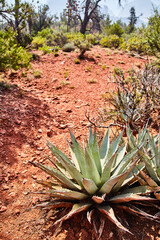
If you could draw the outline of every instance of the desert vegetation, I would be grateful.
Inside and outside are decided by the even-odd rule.
[[[32,4],[17,0],[12,4],[0,0],[0,15],[3,20],[0,25],[0,97],[1,101],[0,130],[0,145],[2,149],[2,160],[0,164],[3,173],[0,179],[2,198],[0,202],[0,210],[2,217],[0,228],[2,229],[1,239],[16,239],[16,235],[22,239],[41,239],[95,239],[141,239],[145,233],[145,222],[149,226],[147,230],[151,240],[160,236],[160,129],[160,63],[159,59],[160,47],[159,39],[160,21],[160,13],[155,9],[146,26],[136,27],[136,17],[135,9],[131,9],[129,16],[129,25],[124,24],[120,21],[112,22],[109,16],[102,16],[98,5],[101,0],[93,1],[85,0],[81,6],[77,1],[66,1],[66,7],[60,17],[50,15],[48,5],[39,5],[37,11]],[[42,218],[42,224],[32,220],[32,215],[23,215],[35,211],[34,219]],[[18,200],[18,210],[12,215],[15,196]],[[67,234],[67,223],[73,220],[77,226],[69,229]],[[11,217],[8,229],[2,222],[6,223],[7,215]],[[27,228],[19,229],[27,217]],[[24,197],[32,198],[27,207]],[[134,224],[134,219],[139,222],[143,221],[143,226]],[[66,136],[67,148],[62,137],[65,132]],[[20,220],[15,228],[14,217]],[[85,224],[79,223],[79,219],[84,220]],[[45,147],[39,146],[43,142]],[[25,193],[21,194],[24,187]],[[133,215],[130,220],[129,214]],[[110,228],[105,228],[109,224]]]

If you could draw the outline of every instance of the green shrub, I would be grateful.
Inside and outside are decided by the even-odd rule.
[[[65,44],[67,43],[67,38],[66,34],[65,34],[62,32],[54,32],[53,35],[53,44],[54,46],[58,46],[62,48],[64,45]]]
[[[67,43],[63,46],[62,50],[65,52],[69,52],[74,51],[76,47],[75,48],[74,43],[70,42],[71,43]]]
[[[150,47],[147,42],[147,39],[144,37],[140,35],[137,36],[137,34],[135,35],[136,34],[131,34],[128,39],[124,41],[121,45],[121,48],[128,51],[134,51],[139,53],[139,54],[141,53],[145,53],[146,54],[150,52]]]
[[[87,34],[86,36],[86,40],[92,44],[93,45],[94,45],[98,44],[98,39],[96,34]]]
[[[43,52],[43,54],[48,54],[52,52],[52,51],[51,47],[50,47],[45,44],[43,44],[43,46],[38,48],[39,50]]]
[[[67,35],[67,41],[69,42],[73,42],[76,46],[77,42],[85,41],[84,40],[85,38],[83,34],[79,33],[67,33],[66,37]]]
[[[118,48],[121,42],[121,38],[120,40],[119,36],[115,35],[108,35],[110,36],[105,36],[107,37],[102,38],[100,42],[101,46],[109,48],[113,48],[111,47],[115,48]]]
[[[31,43],[33,48],[36,49],[40,48],[38,47],[43,47],[43,43],[44,45],[46,40],[44,37],[40,36],[37,36],[33,38],[32,43]]]
[[[22,46],[18,47],[16,43],[16,38],[15,33],[11,30],[7,30],[9,31],[0,31],[0,71],[3,71],[9,68],[12,68],[16,70],[22,67],[28,67],[31,59],[31,54],[28,53]]]
[[[158,128],[160,124],[159,120],[160,118],[160,112],[159,108],[160,102],[160,86],[159,82],[160,76],[158,70],[154,67],[147,64],[142,71],[136,72],[134,70],[130,71],[128,76],[124,75],[124,72],[119,68],[114,68],[114,79],[117,86],[117,89],[109,93],[107,100],[111,106],[109,110],[104,114],[108,116],[108,120],[111,119],[123,125],[129,124],[131,128],[136,130],[138,132],[139,127],[143,126],[147,123],[152,126]]]
[[[75,64],[80,64],[80,60],[78,59],[76,59],[74,60]]]
[[[110,26],[109,31],[109,33],[112,35],[116,35],[120,37],[123,35],[124,31],[121,25],[120,26],[120,21],[118,21],[114,23]]]
[[[153,53],[158,57],[160,57],[160,36],[159,38],[160,34],[160,15],[158,11],[158,10],[155,9],[154,12],[154,16],[149,18],[149,22],[148,26],[146,30],[146,35],[147,41]]]
[[[38,70],[34,70],[33,74],[35,78],[41,78],[42,76],[42,71],[37,69]]]

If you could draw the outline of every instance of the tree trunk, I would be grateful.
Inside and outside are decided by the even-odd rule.
[[[20,43],[21,39],[21,36],[19,26],[19,15],[20,1],[19,0],[15,0],[15,5],[14,9],[15,7],[14,12],[15,23],[15,27],[16,35],[17,43]]]
[[[89,20],[86,16],[86,19],[85,17],[81,25],[80,32],[83,34],[85,34],[88,22],[89,22]]]

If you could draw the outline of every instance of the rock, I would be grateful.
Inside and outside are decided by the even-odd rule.
[[[48,137],[52,137],[53,133],[53,131],[51,130],[47,130],[47,135]]]
[[[65,124],[60,124],[59,127],[61,129],[63,129],[67,128],[67,125]]]
[[[58,79],[57,78],[53,78],[52,81],[52,82],[56,82]]]
[[[15,209],[15,212],[13,212],[17,215],[21,214],[20,213],[20,210],[19,209]]]
[[[1,129],[0,132],[0,134],[5,134],[6,132],[6,130],[5,129]]]
[[[17,119],[16,118],[14,122],[18,125],[21,125],[21,120]]]
[[[27,179],[24,179],[23,182],[24,185],[27,181]]]
[[[16,193],[14,192],[12,192],[8,195],[14,198],[16,197]]]
[[[1,206],[0,211],[1,212],[3,212],[7,210],[7,207],[5,206]]]
[[[30,176],[35,180],[37,179],[37,176],[35,175]]]
[[[8,190],[9,189],[8,185],[3,184],[2,186],[3,190]]]
[[[72,109],[67,109],[66,112],[71,113],[72,111]]]
[[[40,147],[38,148],[37,149],[37,150],[42,151],[45,149],[41,147]]]

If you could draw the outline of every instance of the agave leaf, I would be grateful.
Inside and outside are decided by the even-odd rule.
[[[157,217],[147,213],[148,212],[145,212],[139,208],[136,207],[132,205],[128,205],[130,206],[121,206],[121,208],[127,211],[133,213],[131,214],[136,214],[142,216],[144,218],[146,218],[152,220],[157,220]]]
[[[108,194],[110,193],[112,189],[119,180],[120,182],[120,179],[124,177],[126,174],[127,173],[123,173],[123,174],[113,177],[112,177],[106,182],[105,182],[99,191],[100,193],[105,194],[105,193]]]
[[[154,180],[142,171],[140,169],[140,173],[145,180],[149,186],[153,187],[157,187],[158,185]]]
[[[108,151],[108,153],[105,159],[105,162],[109,160],[111,157],[112,159],[112,157],[116,152],[118,148],[120,142],[123,134],[123,131],[122,131],[117,138],[113,139]]]
[[[125,172],[125,173],[119,180],[115,185],[113,189],[113,192],[117,192],[121,187],[124,182],[131,171],[132,171],[138,160],[138,158],[136,161],[131,164]]]
[[[141,196],[137,194],[129,193],[125,194],[121,194],[113,197],[109,199],[110,202],[115,203],[121,203],[133,201],[142,201],[146,200],[148,201],[152,201],[155,199],[153,198],[148,197],[144,196]]]
[[[111,159],[110,159],[105,163],[101,178],[101,185],[105,183],[110,178],[111,174],[111,172],[112,166],[115,160],[115,154],[114,154]]]
[[[95,183],[98,186],[100,183],[100,176],[96,165],[93,158],[91,158],[88,152],[88,149],[85,149],[85,153],[86,167],[86,173],[87,177],[85,178],[90,179],[92,179]]]
[[[81,182],[83,176],[82,175],[76,168],[74,164],[70,161],[68,157],[64,154],[57,148],[52,144],[49,142],[48,141],[48,146],[53,153],[57,158],[57,159],[69,173],[73,179],[75,179],[80,186],[81,186],[82,183]]]
[[[118,151],[115,159],[114,168],[116,168],[119,164],[123,158],[125,154],[127,145],[126,143],[125,146],[121,147],[120,151]]]
[[[157,174],[159,179],[158,183],[159,182],[160,185],[160,163],[158,168],[157,166],[157,170],[156,168],[157,172]]]
[[[92,146],[91,145],[93,144],[94,138],[92,131],[92,128],[90,126],[89,130],[89,134],[88,145]]]
[[[87,211],[87,219],[90,224],[92,223],[92,218],[95,211],[95,209],[90,210],[92,211]]]
[[[138,135],[140,135],[137,141],[137,145],[139,146],[143,143],[145,143],[149,135],[148,136],[147,129],[147,125],[148,127],[147,123],[146,125],[142,131],[143,132]]]
[[[139,152],[143,154],[142,157],[142,158],[145,163],[147,171],[151,177],[155,182],[159,182],[159,179],[157,175],[155,170],[153,169],[152,162],[147,156],[148,155],[146,155],[141,152]]]
[[[155,142],[153,136],[152,139],[149,135],[149,143],[151,147],[151,152],[153,157],[154,156],[152,160],[154,162],[154,166],[157,168],[159,166],[159,162],[160,152],[159,154],[158,149]]]
[[[133,234],[119,222],[114,213],[113,209],[109,206],[103,206],[105,207],[100,207],[98,208],[101,213],[107,216],[107,218],[111,221],[120,229],[131,234]]]
[[[60,190],[50,190],[52,196],[54,195],[58,196],[62,196],[67,197],[74,199],[81,200],[88,198],[88,195],[84,193],[76,191],[74,191],[66,189],[62,189]]]
[[[105,136],[102,141],[99,152],[100,153],[100,157],[102,165],[103,167],[105,159],[105,158],[108,153],[109,145],[109,127],[108,129]]]
[[[71,147],[76,157],[81,171],[83,176],[86,177],[86,173],[85,162],[85,155],[83,150],[79,143],[77,141],[75,137],[71,131],[70,129],[70,134],[73,146],[74,147]]]
[[[56,225],[63,222],[68,219],[72,217],[74,215],[80,212],[85,211],[92,205],[90,204],[81,203],[77,204],[74,204],[70,212],[61,218],[57,220],[54,224],[55,225]]]
[[[121,161],[113,172],[113,176],[115,176],[121,174],[126,167],[136,154],[137,154],[138,150],[139,149],[135,148],[133,149],[128,153],[127,153]]]
[[[160,187],[155,187],[155,188],[148,186],[139,186],[135,187],[129,188],[128,189],[120,193],[123,194],[121,195],[129,193],[144,195],[149,195],[151,193],[155,192],[156,190],[160,190]]]
[[[98,204],[100,204],[104,201],[105,195],[105,194],[101,197],[97,196],[93,196],[92,199],[92,200]]]
[[[86,191],[91,195],[93,195],[98,189],[98,188],[94,182],[93,180],[84,178],[82,179],[82,183]]]
[[[67,197],[67,194],[63,193],[56,193],[55,190],[51,190],[49,191],[44,191],[34,192],[34,194],[37,194],[46,195],[50,197],[53,197],[60,200],[61,199],[68,201],[74,201],[75,200],[74,196],[69,196],[69,193]],[[81,197],[83,197],[82,195]]]
[[[159,200],[160,200],[160,193],[156,192],[154,192],[155,197]]]
[[[122,184],[122,186],[126,185],[126,184],[130,185],[136,182],[141,182],[142,184],[140,185],[146,185],[146,183],[143,179],[138,176],[139,172],[139,170],[143,170],[145,168],[145,164],[143,162],[139,162],[141,163],[136,164],[133,169],[128,175]]]
[[[66,139],[69,146],[69,149],[71,154],[72,162],[73,162],[75,166],[78,171],[81,171],[79,165],[78,160],[73,150],[71,145],[68,140],[69,139]]]
[[[129,126],[126,128],[126,132],[128,139],[128,143],[131,148],[135,148],[136,144],[132,131]]]
[[[53,186],[57,186],[58,183],[57,182],[55,183],[51,181],[39,180],[35,180],[36,182],[37,183],[47,187],[51,189],[53,189]]]
[[[75,184],[68,178],[62,173],[56,169],[54,169],[48,166],[45,166],[39,163],[31,163],[33,164],[37,167],[41,169],[57,180],[59,181],[57,182],[60,182],[62,186],[67,187],[74,190],[79,190],[80,188],[79,186]]]
[[[95,163],[99,173],[100,175],[102,171],[101,165],[99,151],[98,143],[97,141],[96,132],[94,133],[94,137],[93,135],[91,129],[90,131],[90,135],[93,136],[92,143],[90,140],[89,143],[87,147],[87,148],[91,154],[91,157],[93,157]]]
[[[43,203],[37,204],[37,205],[32,208],[35,208],[40,207],[41,208],[48,209],[63,208],[61,207],[65,208],[69,208],[72,207],[73,203],[69,202],[45,202]]]
[[[101,238],[104,228],[105,224],[105,219],[106,218],[102,217],[100,219],[100,225],[98,233],[99,233],[98,240]]]

